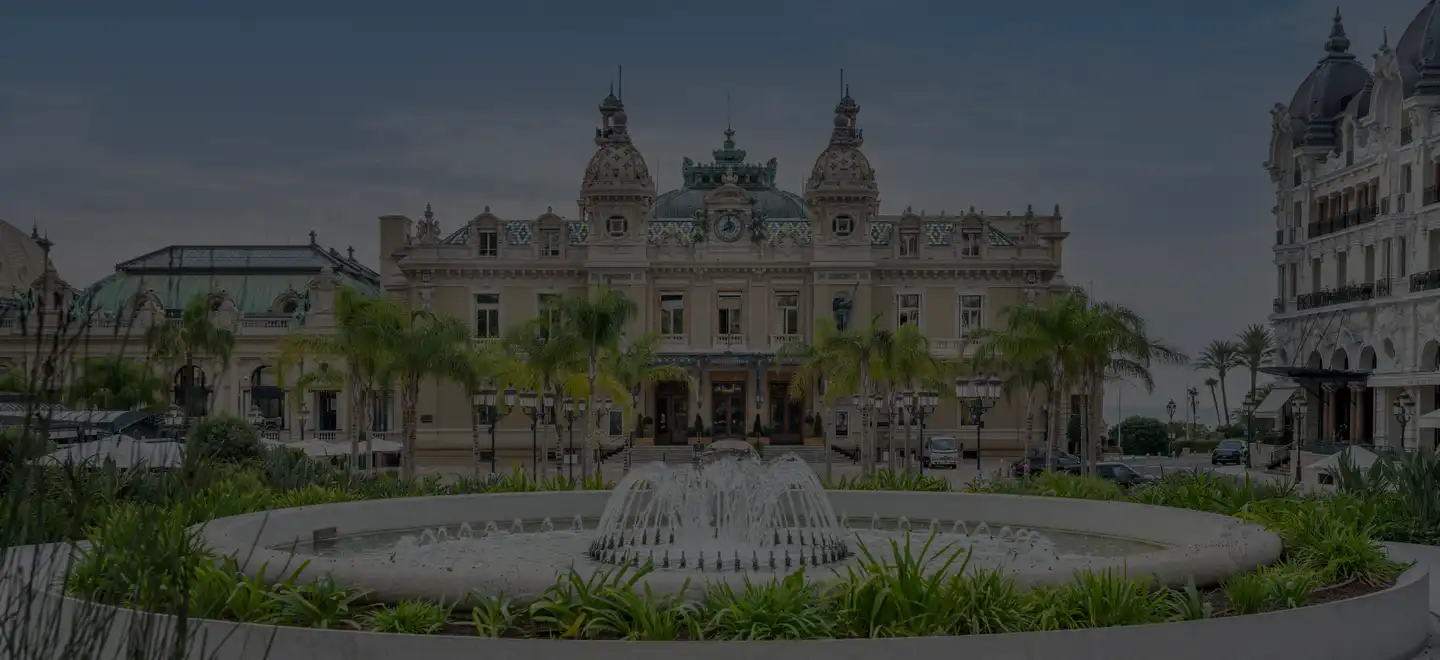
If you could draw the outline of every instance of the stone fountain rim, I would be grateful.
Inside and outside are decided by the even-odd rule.
[[[236,557],[246,575],[290,573],[299,568],[301,581],[329,575],[342,585],[369,589],[373,599],[389,602],[416,599],[461,599],[473,590],[485,593],[502,592],[517,598],[534,596],[553,583],[554,573],[500,579],[491,572],[387,563],[343,557],[299,556],[273,548],[308,540],[316,529],[342,536],[390,530],[455,524],[458,518],[483,511],[499,520],[598,516],[613,491],[552,491],[548,492],[456,495],[354,501],[275,510],[217,519],[198,526],[201,537],[217,553]],[[1234,518],[1200,511],[1124,502],[994,494],[827,490],[834,511],[853,517],[931,519],[952,517],[925,513],[966,509],[956,519],[1124,538],[1167,546],[1157,551],[1063,565],[1065,569],[1118,570],[1134,575],[1147,575],[1166,586],[1181,586],[1190,578],[1200,587],[1216,584],[1231,575],[1275,562],[1282,552],[1281,540],[1275,534]],[[1028,588],[1068,582],[1071,570],[1015,574],[1017,583]],[[710,573],[710,579],[726,581],[746,573]],[[663,580],[662,574],[654,574],[646,580]]]

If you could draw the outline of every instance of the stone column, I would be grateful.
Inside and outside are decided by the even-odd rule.
[[[1376,446],[1397,446],[1395,432],[1391,425],[1395,421],[1390,413],[1388,402],[1391,397],[1391,388],[1378,387],[1369,389],[1374,414],[1372,420],[1372,436]]]
[[[1349,427],[1350,433],[1350,442],[1357,443],[1365,439],[1363,409],[1363,398],[1366,393],[1366,388],[1361,383],[1352,383],[1350,399],[1351,419]]]

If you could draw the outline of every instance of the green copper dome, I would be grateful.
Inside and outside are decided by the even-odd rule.
[[[771,219],[803,219],[807,218],[803,199],[798,195],[776,188],[777,159],[772,159],[763,164],[747,163],[745,150],[736,148],[733,129],[726,129],[723,147],[712,152],[713,162],[701,165],[686,157],[682,165],[683,186],[658,196],[652,208],[651,217],[657,219],[692,219],[705,210],[705,198],[715,190],[729,183],[739,186],[749,195],[756,214]]]

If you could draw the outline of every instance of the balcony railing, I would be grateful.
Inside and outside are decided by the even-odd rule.
[[[741,347],[745,346],[745,338],[743,334],[733,333],[723,333],[714,335],[712,344],[714,347],[727,349]]]
[[[1409,280],[1409,288],[1411,292],[1424,291],[1440,289],[1440,269],[1412,274]]]
[[[673,348],[684,347],[688,342],[686,336],[682,334],[678,335],[672,334],[661,334],[658,341],[660,346]]]
[[[57,320],[56,314],[46,314],[42,327],[39,313],[31,313],[23,324],[17,312],[12,311],[0,320],[0,334],[16,334],[42,329],[46,335],[59,331],[68,334],[87,334],[93,337],[102,337],[107,335],[140,336],[151,326],[146,317],[123,318],[113,315],[96,313],[88,318],[78,314],[62,316]],[[237,334],[243,336],[285,335],[302,325],[296,318],[283,315],[254,315],[240,318],[236,328]],[[169,325],[179,325],[183,323],[183,318],[167,316],[155,321]]]
[[[496,345],[500,343],[501,339],[500,337],[474,337],[473,341],[478,344],[485,345]]]
[[[770,345],[773,350],[778,350],[788,344],[798,344],[803,341],[803,337],[798,334],[792,334],[779,333],[770,335]]]
[[[1405,145],[1413,141],[1413,128],[1410,126],[1402,126],[1400,130],[1400,144]]]
[[[1440,203],[1440,185],[1433,185],[1425,188],[1423,192],[1423,204],[1427,206],[1433,204]]]
[[[1310,223],[1307,234],[1308,238],[1314,238],[1372,222],[1380,210],[1375,205],[1344,212],[1322,220]]]
[[[1272,311],[1275,313],[1283,313],[1285,310],[1285,302],[1283,298],[1276,297],[1272,299]]]
[[[1348,285],[1334,289],[1328,289],[1317,292],[1302,294],[1296,297],[1296,310],[1304,310],[1362,301],[1390,295],[1392,289],[1391,280],[1383,279],[1374,283],[1360,283]]]
[[[335,430],[316,430],[314,433],[314,439],[327,442],[336,442],[338,439],[339,432]]]

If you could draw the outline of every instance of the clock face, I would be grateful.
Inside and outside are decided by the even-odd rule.
[[[722,240],[728,242],[734,242],[741,236],[743,228],[740,218],[734,214],[725,214],[719,221],[716,226],[716,235]]]

